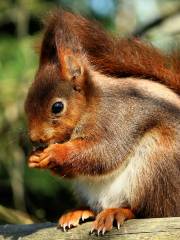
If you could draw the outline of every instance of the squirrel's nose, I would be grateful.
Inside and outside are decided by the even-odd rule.
[[[45,140],[43,136],[42,132],[38,132],[35,130],[30,130],[29,134],[30,140],[33,146],[39,146],[44,145],[46,141]]]

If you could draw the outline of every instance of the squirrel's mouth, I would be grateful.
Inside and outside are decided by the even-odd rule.
[[[47,143],[36,142],[32,142],[32,152],[41,151],[42,151],[50,145]]]
[[[62,144],[70,140],[70,137],[66,137],[62,142],[62,140],[60,141],[61,140],[52,139],[46,142],[32,142],[32,152],[41,151],[42,151],[50,145],[53,144]]]

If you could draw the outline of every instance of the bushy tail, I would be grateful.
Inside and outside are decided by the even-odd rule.
[[[78,51],[81,47],[86,55],[89,61],[94,67],[98,71],[104,74],[117,77],[127,77],[131,76],[141,78],[145,78],[160,82],[172,89],[177,93],[180,94],[180,58],[177,54],[165,55],[151,45],[137,39],[121,39],[110,36],[97,22],[88,20],[80,16],[61,10],[55,10],[49,17],[42,46],[41,57],[42,61],[47,58],[57,58],[57,51],[60,51],[62,47],[70,48],[74,51]]]

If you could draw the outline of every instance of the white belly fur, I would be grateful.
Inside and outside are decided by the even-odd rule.
[[[135,150],[126,160],[124,164],[112,173],[106,176],[96,177],[80,177],[75,180],[75,188],[78,195],[90,208],[96,211],[100,211],[107,208],[115,208],[133,206],[140,194],[144,194],[139,190],[146,182],[146,185],[150,184],[153,177],[153,172],[156,167],[151,165],[156,164],[151,161],[152,150],[157,151],[158,145],[158,140],[159,136],[152,132],[146,134],[135,148]]]
[[[128,171],[127,169],[122,173],[117,173],[119,172],[114,173],[110,176],[105,176],[100,178],[86,177],[88,178],[82,177],[78,178],[76,182],[75,183],[77,192],[87,205],[91,207],[93,210],[98,211],[108,208],[113,208],[123,206],[126,201],[127,203],[127,194],[125,190],[125,185],[127,184],[128,178]]]

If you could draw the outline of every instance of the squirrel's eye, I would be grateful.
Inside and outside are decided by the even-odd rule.
[[[51,109],[52,113],[57,114],[63,111],[64,107],[64,106],[63,102],[59,101],[60,102],[56,102],[53,104]]]

